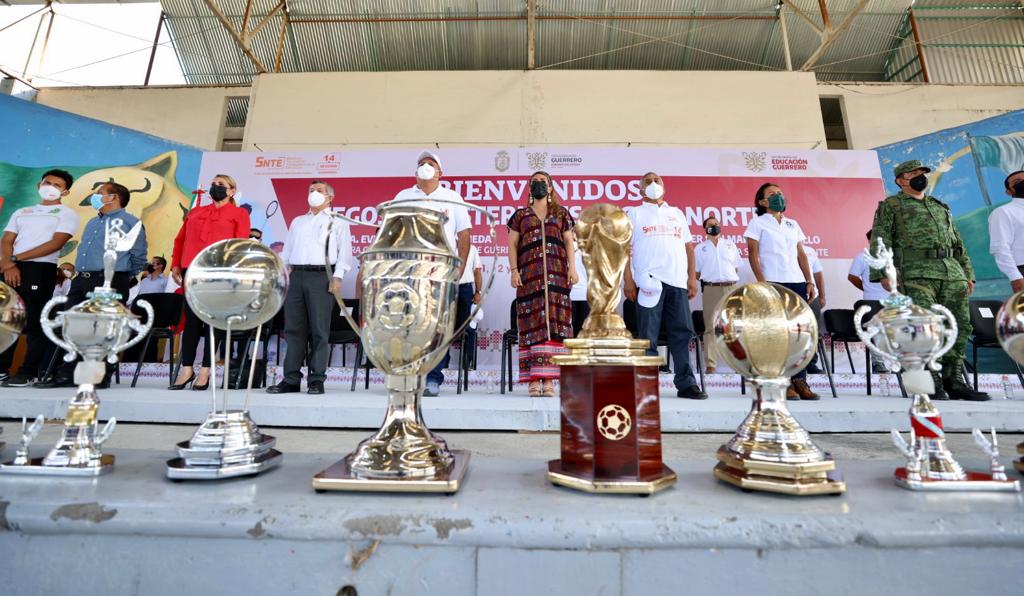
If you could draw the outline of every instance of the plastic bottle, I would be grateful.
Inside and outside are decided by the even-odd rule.
[[[890,383],[889,374],[885,373],[880,374],[880,380],[881,390],[882,396],[886,397],[890,397],[891,395]]]
[[[1010,400],[1014,399],[1013,394],[1013,390],[1011,384],[1010,384],[1008,375],[1002,375],[1001,380],[1002,385],[1004,393],[1004,399]]]

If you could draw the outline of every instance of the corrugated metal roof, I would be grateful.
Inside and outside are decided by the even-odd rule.
[[[741,70],[784,70],[784,53],[775,0],[537,0],[536,68],[572,69]],[[287,0],[291,24],[286,31],[281,69],[285,72],[510,69],[527,69],[526,0],[373,0]],[[1022,82],[1024,20],[981,21],[988,17],[1013,13],[1005,2],[990,2],[981,10],[977,0],[926,0],[915,5],[924,38],[933,37],[960,47],[928,47],[929,67],[935,82]],[[917,56],[904,33],[908,0],[871,0],[841,36],[817,59],[813,68],[821,80],[906,80],[918,70],[916,64],[895,72]],[[198,84],[249,82],[257,71],[203,0],[161,0],[187,81]],[[788,6],[783,10],[794,68],[799,69],[818,48],[822,37]],[[251,41],[252,51],[272,71],[283,17],[277,13]],[[840,25],[859,0],[828,0],[832,27]],[[217,1],[235,28],[240,28],[246,0]],[[276,6],[276,0],[254,0],[249,21],[251,28]],[[820,28],[822,21],[817,0],[793,0]],[[962,47],[967,43],[997,44],[1001,47]]]

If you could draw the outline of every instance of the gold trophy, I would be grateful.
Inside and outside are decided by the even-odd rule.
[[[817,322],[807,303],[791,290],[770,283],[758,282],[745,285],[727,294],[719,305],[713,321],[717,350],[732,368],[748,379],[754,388],[752,409],[738,429],[734,437],[718,450],[714,474],[719,479],[744,489],[798,495],[837,494],[845,492],[845,484],[839,477],[832,458],[811,441],[810,437],[787,409],[785,395],[792,374],[804,368],[813,357],[818,338]]]
[[[650,494],[673,485],[678,476],[662,462],[658,369],[663,362],[661,356],[647,356],[648,340],[635,340],[616,310],[622,298],[622,279],[628,259],[633,229],[627,216],[621,208],[608,204],[589,206],[581,214],[576,229],[588,278],[587,299],[592,309],[577,338],[563,341],[568,353],[553,358],[560,368],[561,436],[561,458],[549,461],[547,478],[552,483],[588,492]]]
[[[24,303],[18,294],[8,285],[0,281],[0,351],[6,350],[17,341],[26,323],[27,317]],[[0,440],[0,451],[6,445]]]
[[[356,450],[312,478],[314,490],[455,493],[466,473],[470,452],[450,449],[442,438],[430,431],[423,420],[420,401],[424,385],[424,376],[442,359],[444,352],[472,319],[472,314],[459,329],[454,329],[460,260],[448,243],[444,228],[447,217],[440,211],[415,205],[419,201],[397,200],[377,206],[382,219],[375,242],[361,255],[362,327],[354,321],[337,295],[342,312],[354,330],[360,330],[364,350],[371,362],[386,374],[386,386],[390,393],[382,428],[358,445]],[[450,203],[485,213],[482,209],[466,203],[436,199],[435,203]],[[493,265],[486,288],[493,280]],[[493,216],[490,232],[494,237]],[[350,219],[335,213],[332,217]]]

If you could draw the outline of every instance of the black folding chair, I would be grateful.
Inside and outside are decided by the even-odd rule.
[[[856,372],[849,347],[849,342],[862,342],[857,334],[853,322],[854,311],[850,309],[830,309],[823,312],[826,331],[830,339],[830,360],[832,367],[832,372],[835,373],[835,364],[834,349],[837,341],[842,342],[845,346],[851,370],[854,374]]]
[[[477,356],[478,340],[477,333],[468,333],[468,327],[460,339],[460,354],[458,371],[457,394],[461,394],[464,389],[468,391],[468,379],[470,370],[476,370],[477,366]]]
[[[357,332],[351,326],[347,319],[341,315],[340,308],[336,301],[332,310],[331,318],[329,340],[329,352],[328,367],[332,363],[334,351],[336,346],[342,346],[342,367],[347,367],[346,350],[346,346],[350,345],[354,345],[360,342],[360,338]],[[343,299],[346,308],[355,313],[359,312],[359,299]]]
[[[691,313],[693,336],[693,340],[696,346],[695,353],[695,358],[699,376],[701,390],[706,392],[705,385],[705,374],[704,367],[702,363],[703,341],[703,336],[706,330],[704,323],[703,314],[703,310],[696,310]]]
[[[136,387],[138,377],[150,343],[153,338],[170,340],[171,351],[168,361],[169,384],[174,382],[174,366],[175,360],[173,344],[177,326],[180,322],[184,301],[184,295],[175,293],[148,293],[137,296],[131,307],[132,312],[141,317],[145,317],[145,311],[136,305],[137,301],[141,299],[149,303],[153,309],[153,323],[142,343],[135,372],[131,384],[132,388]]]
[[[973,389],[978,391],[978,372],[977,353],[979,348],[993,348],[1002,350],[996,334],[996,320],[995,315],[1002,306],[1003,302],[996,300],[969,300],[969,307],[970,321],[973,329],[969,338],[972,350],[971,367],[973,374]],[[1024,375],[1020,366],[1014,361],[1017,376],[1020,383],[1024,388]]]
[[[509,312],[509,329],[504,332],[502,336],[501,356],[500,389],[501,394],[506,394],[506,377],[507,379],[507,389],[510,393],[513,389],[513,346],[518,345],[518,335],[517,316],[516,309],[517,299],[514,299],[510,305]]]

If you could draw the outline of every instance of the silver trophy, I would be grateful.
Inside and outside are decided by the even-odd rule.
[[[228,410],[229,357],[224,357],[223,396],[218,408],[216,366],[212,367],[210,380],[211,412],[189,440],[177,444],[178,457],[167,461],[167,478],[206,480],[257,474],[282,463],[282,453],[273,448],[277,439],[261,432],[250,416],[248,410],[258,347],[263,324],[273,318],[283,304],[287,285],[286,268],[280,257],[268,247],[250,239],[228,239],[213,244],[199,253],[188,268],[184,284],[186,300],[198,318],[211,327],[208,348],[215,355],[214,328],[226,330],[226,341],[230,347],[231,331],[256,329],[254,353],[251,358],[244,403],[241,409]]]
[[[443,231],[447,215],[437,210],[417,205],[418,201],[396,200],[377,206],[382,220],[375,242],[361,255],[362,326],[353,320],[342,303],[341,313],[360,334],[368,358],[386,374],[386,385],[389,391],[388,406],[381,428],[341,460],[313,477],[314,490],[456,493],[468,466],[469,451],[449,449],[445,440],[431,431],[422,419],[421,402],[424,376],[439,362],[451,344],[473,318],[473,312],[460,328],[455,328],[456,299],[461,262]],[[488,216],[494,238],[494,217],[474,205],[446,200],[435,200],[476,210]],[[493,265],[485,288],[489,289],[494,273]]]
[[[24,303],[18,294],[8,285],[0,281],[0,352],[7,349],[17,341],[26,323],[27,317]],[[6,445],[0,440],[0,451]]]
[[[153,311],[149,304],[140,300],[135,303],[147,313],[145,324],[120,301],[121,297],[111,286],[118,253],[132,248],[142,228],[141,222],[126,232],[121,219],[113,219],[106,222],[103,260],[104,264],[104,284],[88,294],[87,300],[50,318],[51,310],[67,301],[67,296],[54,297],[44,305],[41,316],[42,330],[54,344],[66,351],[65,362],[75,361],[76,354],[83,357],[74,370],[74,380],[78,387],[76,394],[68,405],[61,437],[45,457],[31,459],[28,455],[28,448],[42,424],[40,416],[32,432],[23,432],[21,449],[16,460],[0,466],[0,474],[82,476],[96,476],[112,471],[115,456],[102,453],[101,445],[111,436],[117,422],[112,417],[101,429],[97,417],[100,402],[94,386],[102,381],[106,371],[106,363],[117,364],[119,353],[143,339],[152,325]],[[54,332],[61,328],[61,338]]]
[[[928,396],[936,391],[931,372],[941,370],[938,359],[951,349],[957,338],[958,328],[954,315],[940,304],[931,305],[930,309],[914,304],[910,298],[899,293],[892,251],[879,239],[875,256],[865,249],[866,261],[871,268],[883,270],[893,293],[882,301],[884,307],[867,324],[862,324],[863,317],[870,311],[870,306],[863,306],[854,315],[854,323],[862,342],[893,372],[903,371],[903,379],[907,392],[912,395],[910,440],[906,441],[896,429],[891,431],[894,444],[907,459],[907,465],[894,471],[897,485],[911,490],[938,491],[1020,491],[1019,482],[1007,480],[1004,470],[993,454],[996,441],[994,428],[990,446],[985,448],[992,461],[990,472],[965,472],[945,445],[941,415]],[[976,430],[975,437],[984,436]]]
[[[1024,363],[1024,292],[1018,292],[1009,298],[999,310],[996,319],[996,334],[1002,347],[1013,360],[1019,364]],[[1016,449],[1021,458],[1013,462],[1015,469],[1024,475],[1024,442],[1020,442]]]

